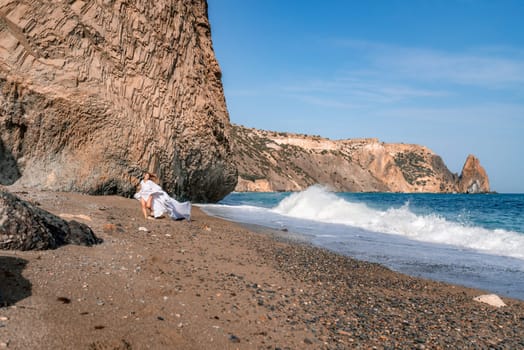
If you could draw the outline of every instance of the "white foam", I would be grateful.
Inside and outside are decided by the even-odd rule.
[[[327,223],[342,224],[377,232],[399,235],[415,240],[434,243],[447,244],[473,249],[487,253],[524,259],[524,235],[514,232],[503,230],[491,230],[480,227],[470,226],[461,223],[449,221],[437,215],[418,215],[412,212],[407,204],[399,208],[393,208],[383,211],[371,208],[364,204],[347,201],[317,184],[304,191],[292,194],[281,201],[273,210],[277,214],[295,218],[317,221]]]

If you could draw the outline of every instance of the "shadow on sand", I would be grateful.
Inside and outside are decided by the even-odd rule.
[[[32,286],[30,282],[22,276],[22,272],[27,264],[26,260],[14,257],[0,256],[0,307],[9,306],[14,304],[21,300],[30,296],[31,294]]]

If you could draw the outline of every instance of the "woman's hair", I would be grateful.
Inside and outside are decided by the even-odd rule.
[[[154,182],[158,184],[159,180],[155,173],[149,172],[144,173],[149,175],[149,179]]]

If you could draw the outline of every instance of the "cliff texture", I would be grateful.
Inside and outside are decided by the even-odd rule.
[[[183,199],[198,201],[216,201],[234,189],[237,179],[236,167],[231,160],[230,126],[221,83],[221,72],[213,53],[206,0],[109,1],[105,0],[21,1],[0,0],[0,180],[0,184],[10,184],[16,181],[20,184],[55,190],[77,191],[98,194],[132,194],[143,171],[149,170],[158,174],[165,189]]]
[[[355,139],[335,141],[319,137],[287,133],[282,133],[250,129],[240,126],[233,126],[233,146],[239,173],[239,180],[235,191],[297,191],[302,190],[313,184],[323,184],[337,191],[360,192],[471,192],[489,192],[489,182],[486,174],[475,157],[470,156],[460,177],[450,172],[440,157],[424,146],[403,144],[387,144],[375,139]]]

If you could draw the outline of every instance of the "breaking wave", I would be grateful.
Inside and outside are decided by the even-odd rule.
[[[316,185],[311,187],[304,191],[292,194],[285,198],[275,207],[271,211],[284,216],[326,223],[341,224],[376,232],[403,236],[409,239],[433,243],[452,245],[481,251],[487,253],[524,259],[524,235],[516,232],[499,229],[490,229],[447,220],[441,216],[436,214],[423,215],[417,214],[410,210],[409,202],[398,208],[390,208],[386,210],[380,210],[371,208],[365,204],[348,201],[342,198],[320,186]]]

